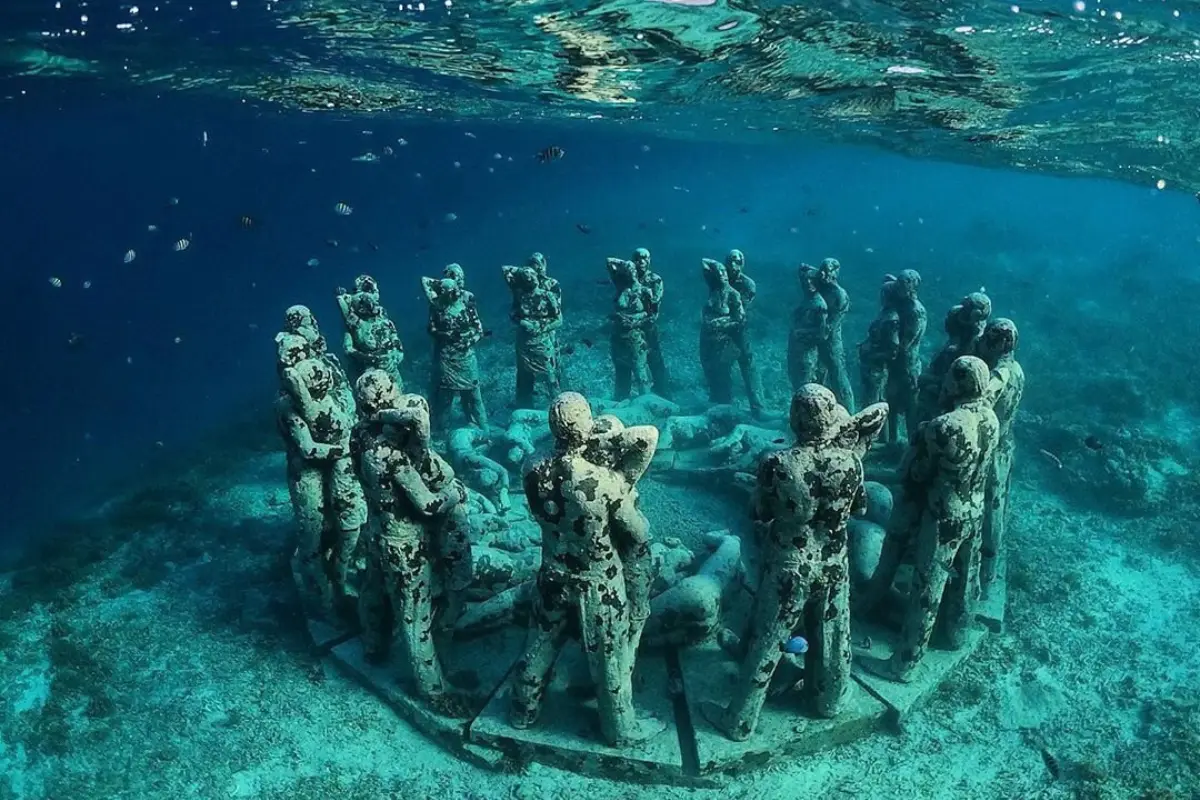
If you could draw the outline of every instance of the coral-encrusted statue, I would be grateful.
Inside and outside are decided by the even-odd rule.
[[[829,309],[825,299],[818,290],[817,269],[807,264],[799,266],[798,275],[801,292],[800,302],[794,310],[788,339],[787,360],[788,372],[793,392],[797,392],[808,383],[820,382],[820,353],[829,335]]]
[[[866,339],[859,344],[860,384],[861,399],[866,405],[887,400],[892,401],[890,390],[896,385],[891,373],[898,368],[897,360],[900,354],[900,323],[898,314],[885,306],[869,326]],[[884,442],[892,440],[893,423],[890,417],[888,427],[881,437]]]
[[[972,577],[983,523],[986,485],[999,433],[999,423],[985,394],[989,380],[988,366],[976,356],[962,356],[952,361],[943,383],[942,404],[950,409],[924,425],[910,445],[900,468],[902,496],[893,513],[876,572],[856,604],[869,611],[887,597],[905,552],[913,555],[914,574],[899,640],[890,660],[864,659],[863,667],[890,680],[908,681],[928,648],[936,622],[952,648],[960,646],[971,624],[975,589]]]
[[[658,323],[665,286],[662,277],[651,268],[651,254],[646,248],[637,248],[632,256],[636,281],[642,290],[647,317],[643,325],[644,334],[647,347],[648,365],[653,385],[653,392],[659,396],[670,399],[670,381],[669,374],[662,351]]]
[[[914,438],[917,427],[916,409],[919,379],[922,371],[920,350],[928,323],[928,315],[917,294],[921,284],[921,276],[916,270],[906,269],[893,276],[886,276],[882,294],[884,311],[895,311],[899,321],[899,352],[893,365],[889,368],[887,394],[891,408],[889,416],[889,441],[899,442],[899,424],[902,418],[905,422],[906,434],[909,439]]]
[[[662,724],[637,718],[632,699],[632,672],[641,628],[648,613],[648,600],[630,599],[623,553],[642,551],[648,536],[645,520],[637,510],[634,485],[648,467],[657,445],[657,430],[651,426],[623,428],[608,419],[597,433],[588,401],[582,395],[568,392],[557,397],[550,408],[550,427],[555,440],[555,452],[525,475],[525,492],[532,514],[543,528],[542,561],[525,652],[516,666],[512,686],[511,722],[517,728],[531,727],[538,717],[556,658],[572,629],[578,632],[596,689],[601,731],[608,745],[619,747],[643,740],[664,729]],[[647,604],[644,613],[630,607],[639,601]]]
[[[985,328],[992,311],[992,303],[987,296],[979,291],[966,296],[948,311],[944,321],[944,328],[948,337],[946,342],[919,377],[915,413],[916,427],[948,409],[941,407],[940,402],[944,378],[951,364],[960,356],[974,355],[977,343]],[[915,440],[915,426],[909,429],[909,441]]]
[[[743,324],[733,331],[734,340],[737,350],[739,367],[746,390],[752,416],[758,418],[762,413],[762,389],[756,366],[747,322],[743,320]],[[756,282],[745,273],[745,257],[742,251],[735,249],[730,251],[725,260],[726,273],[730,284],[739,294],[744,309],[748,310],[756,296],[757,291]]]
[[[395,325],[380,303],[379,289],[376,280],[368,275],[362,275],[355,279],[355,291],[351,293],[340,287],[335,294],[346,328],[343,344],[343,348],[353,368],[355,378],[367,369],[374,368],[382,369],[390,375],[399,387],[403,387],[400,366],[404,358],[404,350]]]
[[[513,295],[512,319],[517,326],[516,351],[517,368],[516,377],[516,404],[518,408],[532,408],[535,388],[541,383],[549,399],[557,395],[559,388],[559,372],[557,331],[562,324],[561,290],[557,281],[546,274],[546,262],[542,253],[534,253],[526,267],[502,266],[503,275]]]
[[[850,412],[854,412],[855,404],[853,390],[847,365],[842,327],[844,319],[850,308],[849,294],[839,285],[840,262],[833,258],[825,258],[817,269],[815,279],[817,288],[826,303],[828,311],[828,336],[823,340],[819,349],[820,363],[825,373],[822,383],[832,390],[840,403]]]
[[[444,427],[455,397],[459,397],[464,413],[469,421],[481,428],[487,428],[487,416],[481,393],[479,369],[474,347],[483,337],[483,328],[476,307],[474,295],[463,288],[464,280],[462,269],[456,263],[447,267],[444,279],[422,278],[422,284],[430,306],[428,329],[434,341],[434,380],[431,403],[434,423],[439,429]]]
[[[745,324],[745,311],[740,294],[729,283],[725,267],[718,261],[702,258],[702,273],[709,292],[708,300],[703,308],[699,344],[700,361],[708,385],[710,402],[714,404],[728,404],[732,402],[732,365],[739,357],[740,336]]]
[[[636,280],[636,269],[633,262],[609,257],[607,264],[611,279],[617,290],[612,317],[611,351],[615,374],[614,398],[618,400],[639,396],[650,391],[652,381],[649,363],[649,348],[646,331],[649,318],[646,291]]]
[[[886,404],[874,404],[852,418],[837,402],[831,389],[809,383],[794,395],[789,416],[797,440],[794,446],[766,457],[760,465],[754,507],[755,523],[764,528],[762,574],[756,594],[740,673],[727,708],[704,707],[712,723],[734,740],[743,741],[753,735],[774,673],[785,652],[797,652],[797,638],[808,648],[803,689],[815,715],[829,718],[836,714],[850,683],[851,656],[847,527],[852,512],[865,504],[863,485],[864,471],[860,455],[884,427],[888,410]]]
[[[996,577],[998,560],[1004,545],[1008,519],[1008,504],[1015,447],[1013,424],[1025,388],[1025,373],[1013,355],[1018,343],[1018,332],[1015,324],[1011,319],[999,318],[989,322],[977,346],[978,354],[992,370],[987,394],[999,423],[998,441],[990,467],[981,548],[980,579],[983,591],[987,594]]]

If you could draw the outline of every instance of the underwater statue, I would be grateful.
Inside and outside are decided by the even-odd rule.
[[[740,294],[730,285],[724,265],[712,259],[702,259],[702,274],[709,293],[707,301],[703,308],[699,342],[700,362],[708,385],[710,402],[714,404],[732,404],[733,387],[731,373],[734,362],[738,360],[740,334],[745,326],[745,311]]]
[[[466,511],[467,492],[448,464],[430,448],[429,406],[421,396],[402,394],[390,375],[380,370],[367,370],[355,385],[365,419],[354,433],[354,459],[373,512],[373,523],[367,549],[368,568],[359,605],[365,651],[369,659],[377,661],[387,658],[393,635],[397,635],[403,649],[403,658],[418,696],[435,701],[445,697],[449,691],[438,653],[438,640],[449,636],[461,612],[465,592],[472,582],[473,570]]]
[[[461,267],[453,264],[448,266],[442,279],[422,278],[422,285],[430,305],[428,330],[434,341],[434,377],[431,402],[435,428],[444,429],[455,397],[459,398],[464,414],[470,422],[485,430],[487,426],[487,416],[481,393],[480,374],[474,347],[483,337],[483,327],[476,308],[474,295],[463,288],[465,279]]]
[[[988,323],[977,345],[977,353],[992,371],[987,394],[999,422],[999,434],[988,477],[981,546],[980,579],[982,589],[986,595],[996,577],[999,557],[1003,551],[1008,520],[1008,506],[1015,447],[1013,425],[1025,386],[1025,374],[1014,355],[1019,336],[1015,323],[1011,319],[997,318]]]
[[[737,348],[739,369],[744,383],[752,415],[758,418],[762,413],[762,390],[746,321],[735,331],[734,340]],[[744,309],[748,310],[757,294],[756,282],[745,273],[745,257],[742,251],[734,249],[727,254],[725,261],[726,273],[730,284],[740,295]]]
[[[643,325],[644,335],[647,348],[647,358],[654,394],[668,399],[672,398],[669,374],[662,351],[660,333],[658,324],[664,290],[664,282],[661,276],[652,270],[650,252],[645,248],[637,248],[632,255],[636,282],[642,289],[647,317]]]
[[[511,509],[510,492],[510,474],[504,466],[487,455],[487,451],[492,442],[491,432],[471,425],[453,430],[449,435],[447,449],[451,464],[469,485],[493,503],[497,514],[503,516]]]
[[[816,270],[815,281],[817,289],[825,300],[828,311],[827,324],[828,334],[819,347],[819,363],[824,372],[823,384],[832,390],[841,404],[850,412],[854,411],[855,401],[847,365],[843,334],[843,321],[850,308],[849,296],[845,289],[839,285],[840,262],[833,258],[825,258]]]
[[[652,737],[666,726],[651,719],[639,720],[633,706],[632,677],[637,647],[648,610],[649,573],[645,577],[646,589],[634,588],[641,597],[630,600],[624,553],[648,551],[646,520],[637,509],[635,484],[649,466],[657,445],[657,430],[651,426],[624,427],[610,417],[598,432],[586,397],[570,391],[553,400],[548,418],[556,446],[552,456],[534,466],[523,481],[531,512],[542,528],[542,560],[525,651],[515,668],[511,694],[511,723],[524,729],[536,723],[558,654],[573,630],[579,636],[595,687],[601,731],[609,746],[622,747]],[[644,601],[645,611],[631,607]]]
[[[921,276],[916,270],[906,269],[895,275],[886,275],[882,295],[884,312],[895,311],[899,320],[899,352],[894,365],[889,368],[887,396],[890,405],[888,441],[899,442],[899,423],[904,419],[907,438],[914,438],[917,427],[917,406],[918,384],[922,371],[921,348],[928,323],[927,311],[917,295],[921,282]]]
[[[315,317],[308,307],[301,305],[292,305],[286,311],[283,329],[276,338],[277,344],[283,334],[295,334],[301,336],[308,345],[310,355],[318,357],[331,357],[336,364],[336,359],[328,354],[327,342],[321,333]]]
[[[829,334],[829,311],[826,301],[818,289],[816,268],[802,263],[798,270],[801,298],[793,313],[788,342],[787,357],[788,372],[793,392],[797,392],[805,385],[820,381],[820,352]]]
[[[353,396],[343,372],[330,363],[331,356],[315,356],[304,334],[282,332],[276,337],[282,390],[276,404],[277,421],[286,446],[288,483],[299,534],[291,566],[304,603],[312,613],[335,618],[352,610],[351,594],[348,588],[351,566],[362,526],[367,522],[366,502],[350,457],[350,435],[358,419]]]
[[[646,336],[646,325],[649,317],[644,289],[637,283],[634,262],[609,257],[607,264],[611,279],[617,290],[612,316],[611,351],[615,375],[614,398],[618,400],[639,396],[650,391],[652,381],[649,364],[649,347]]]
[[[910,422],[916,422],[909,430],[910,441],[915,438],[916,427],[948,409],[939,406],[944,378],[951,364],[960,356],[974,354],[977,343],[991,315],[992,305],[988,296],[979,291],[966,296],[948,311],[944,321],[944,329],[947,335],[947,341],[925,368],[919,377],[915,409]]]
[[[381,305],[377,281],[369,275],[361,275],[355,279],[355,291],[351,293],[339,287],[336,292],[337,301],[346,327],[343,344],[343,349],[353,368],[352,373],[355,378],[369,368],[381,369],[390,374],[400,388],[404,387],[399,367],[404,359],[403,346],[394,323]]]
[[[740,671],[729,704],[723,708],[709,704],[703,708],[712,723],[730,738],[741,742],[753,735],[773,676],[785,652],[796,652],[798,637],[807,648],[803,691],[814,713],[822,718],[835,716],[850,685],[851,654],[847,526],[852,513],[865,505],[861,454],[886,424],[887,405],[876,403],[853,417],[838,404],[832,391],[817,384],[807,384],[794,395],[789,415],[796,444],[764,458],[759,468],[753,515],[755,524],[764,528],[761,577],[756,591]]]
[[[870,581],[856,600],[856,607],[869,614],[888,596],[899,566],[906,555],[913,557],[914,571],[898,642],[891,660],[863,659],[863,667],[887,679],[908,682],[928,648],[936,623],[950,647],[960,647],[971,625],[975,597],[974,572],[976,567],[985,508],[985,492],[999,433],[999,423],[986,394],[989,382],[988,366],[976,356],[963,356],[953,360],[944,378],[941,401],[948,410],[920,427],[900,466],[901,493],[889,523],[879,562]]]
[[[560,379],[559,372],[557,331],[562,325],[561,290],[557,281],[546,276],[546,262],[541,253],[534,253],[527,267],[502,266],[504,277],[513,295],[512,319],[517,326],[516,349],[516,407],[529,409],[533,405],[535,388],[541,383],[549,400],[558,394]]]
[[[860,399],[866,405],[887,400],[891,409],[892,394],[896,387],[896,382],[891,373],[900,366],[896,363],[901,352],[899,314],[885,306],[871,323],[866,337],[858,346],[860,373]],[[880,437],[881,441],[893,441],[894,425],[889,413],[889,424]]]

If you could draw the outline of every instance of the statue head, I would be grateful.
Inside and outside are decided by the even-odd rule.
[[[435,283],[436,291],[436,295],[442,306],[448,306],[460,298],[463,290],[461,284],[451,278],[443,278]]]
[[[367,370],[360,376],[355,385],[355,393],[364,416],[368,416],[383,409],[392,408],[397,408],[401,394],[393,378],[387,373],[382,370],[372,368]]]
[[[981,398],[986,390],[990,375],[990,370],[984,361],[974,356],[959,356],[951,365],[943,382],[940,398],[943,406],[956,406]]]
[[[729,278],[733,279],[741,275],[745,264],[745,257],[742,251],[738,249],[732,249],[727,255],[725,261],[725,265]]]
[[[813,266],[802,262],[798,269],[798,278],[802,288],[811,292],[815,290],[819,280],[819,268]]]
[[[718,289],[729,284],[728,277],[725,266],[715,260],[706,258],[702,260],[702,273],[705,281],[710,289]]]
[[[451,263],[444,268],[443,273],[444,278],[449,279],[456,283],[460,290],[465,288],[465,272],[461,266],[457,263]]]
[[[278,365],[282,368],[292,367],[311,356],[309,340],[297,333],[280,332],[275,338],[277,349],[277,357]]]
[[[539,277],[545,277],[547,273],[547,263],[544,255],[539,252],[534,252],[530,257],[528,261],[528,266],[532,268]]]
[[[328,365],[323,360],[309,358],[301,361],[291,368],[294,378],[305,386],[310,397],[319,401],[325,398],[334,387],[334,376]]]
[[[793,396],[790,407],[790,426],[797,439],[797,443],[803,445],[823,442],[833,439],[838,430],[838,424],[846,415],[845,410],[840,407],[833,392],[825,387],[812,382],[803,386]]]
[[[378,294],[379,288],[376,280],[372,277],[366,274],[358,276],[355,280],[355,287],[358,292],[373,294]]]
[[[837,259],[825,257],[818,268],[818,281],[824,285],[833,285],[837,283],[840,273],[840,263]]]
[[[977,323],[985,321],[990,317],[992,310],[992,304],[990,298],[982,292],[973,292],[964,297],[959,305],[963,319],[969,323]]]
[[[552,401],[549,411],[549,426],[559,452],[578,452],[586,446],[593,429],[593,420],[589,402],[583,395],[575,392],[564,392]]]
[[[651,255],[649,250],[645,248],[636,248],[631,259],[639,275],[644,273],[649,269],[651,262]]]
[[[996,318],[988,323],[977,345],[978,355],[988,364],[993,366],[1001,359],[1013,353],[1017,347],[1019,338],[1017,327],[1011,319],[1003,318]]]
[[[405,412],[406,422],[405,429],[408,435],[407,444],[420,449],[429,449],[431,437],[431,427],[430,408],[427,401],[423,396],[416,394],[399,394],[396,400],[396,408]]]
[[[380,305],[376,300],[374,295],[365,292],[357,297],[354,301],[353,308],[356,315],[363,318],[372,318],[377,316],[381,313],[382,309]]]
[[[899,272],[895,280],[898,289],[905,297],[915,297],[921,285],[921,276],[916,270],[910,269],[906,269]]]
[[[622,259],[609,257],[607,263],[611,269],[614,282],[619,288],[625,288],[632,285],[636,277],[634,262]]]
[[[309,308],[303,305],[292,305],[285,312],[284,331],[291,333],[297,333],[303,328],[307,328],[315,331],[319,330],[315,317]]]

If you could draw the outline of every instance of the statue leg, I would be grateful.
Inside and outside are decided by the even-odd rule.
[[[988,480],[981,553],[980,577],[983,593],[987,594],[997,575],[998,558],[1002,555],[1007,524],[1008,497],[1010,493],[1014,443],[1010,440],[1000,442],[994,455]]]
[[[900,636],[892,658],[887,667],[887,677],[906,682],[920,662],[928,648],[961,540],[953,539],[946,543],[940,541],[939,521],[926,514],[917,539],[913,580]]]
[[[646,325],[645,332],[646,347],[647,351],[646,357],[650,380],[646,385],[653,388],[653,392],[659,396],[670,400],[671,389],[669,373],[662,351],[660,335],[657,320]]]
[[[470,422],[483,430],[487,430],[488,420],[486,409],[483,401],[481,388],[477,381],[475,386],[471,389],[465,390],[458,393],[461,401],[464,413]]]
[[[580,597],[579,616],[581,643],[596,690],[601,731],[609,746],[620,747],[644,738],[642,725],[638,719],[633,705],[632,676],[635,644],[629,640],[630,618],[624,576],[608,580],[590,580]]]
[[[431,428],[435,431],[445,430],[452,408],[453,402],[456,392],[442,385],[439,381],[435,381],[431,391],[431,395],[429,399],[431,410]]]
[[[827,359],[826,368],[828,372],[827,376],[830,387],[835,394],[839,403],[853,414],[856,410],[854,393],[847,366],[844,344],[841,329],[837,328],[831,332],[830,338],[827,344]]]
[[[518,344],[516,360],[516,383],[515,406],[519,408],[534,408],[533,404],[535,385],[535,376],[529,366],[526,358]]]
[[[320,615],[331,612],[333,605],[333,590],[322,562],[323,556],[322,547],[325,534],[326,510],[325,481],[322,466],[292,455],[288,460],[288,483],[298,533],[291,563],[293,575],[303,603],[310,614]]]
[[[394,381],[399,391],[404,392],[404,387],[403,378],[401,374],[401,364],[403,360],[403,351],[395,349],[390,349],[385,356],[384,370]]]
[[[401,540],[387,540],[383,542],[383,559],[393,601],[393,610],[397,617],[399,638],[415,684],[416,695],[423,697],[431,697],[445,693],[445,681],[433,636],[433,568],[426,548],[419,538],[414,537]]]
[[[762,408],[762,390],[753,351],[749,339],[748,332],[743,329],[738,335],[738,364],[752,414],[757,417]]]
[[[552,332],[549,336],[548,340],[549,356],[545,373],[543,377],[547,394],[547,401],[553,400],[560,393],[561,375],[561,367],[558,348],[557,332]]]
[[[347,456],[334,462],[330,471],[331,483],[330,500],[337,517],[337,541],[330,542],[329,553],[329,563],[335,601],[342,613],[352,618],[354,601],[350,588],[360,531],[367,521],[367,507],[364,492],[355,472],[351,458]]]
[[[728,404],[732,402],[732,385],[730,365],[723,357],[721,343],[702,339],[700,347],[700,361],[709,391],[710,404]]]
[[[474,580],[474,565],[469,537],[469,515],[464,505],[460,504],[449,513],[437,532],[435,559],[435,570],[443,596],[442,606],[439,610],[436,626],[439,631],[452,631],[464,607],[466,592]]]
[[[378,661],[386,657],[391,642],[393,619],[392,608],[377,531],[365,545],[367,557],[366,570],[359,596],[358,611],[364,649],[368,661]]]
[[[751,622],[751,633],[729,705],[715,722],[734,741],[745,741],[753,734],[766,699],[770,684],[784,652],[784,647],[801,621],[803,605],[808,588],[799,583],[795,573],[772,570],[766,574],[761,582],[755,599]]]
[[[821,717],[831,718],[836,715],[850,686],[852,657],[849,598],[849,580],[842,580],[835,584],[822,586],[812,595],[805,609],[805,627],[809,648],[805,656],[805,693],[811,701],[814,713]],[[848,575],[848,565],[843,557],[842,575]]]
[[[936,625],[939,640],[952,648],[957,649],[964,645],[973,622],[977,589],[980,536],[978,525],[972,525],[970,531],[961,541],[952,557],[951,566],[943,592],[942,600]]]
[[[802,343],[794,344],[789,343],[789,359],[788,364],[793,393],[797,392],[805,385],[809,383],[818,382],[819,362],[819,352],[817,347]]]
[[[626,340],[621,336],[614,334],[611,341],[611,353],[614,370],[614,399],[619,401],[630,397],[632,390],[633,369],[632,367],[634,360],[633,354]]]
[[[555,662],[567,637],[572,600],[560,582],[539,579],[535,590],[529,630],[523,655],[515,666],[511,690],[510,723],[520,729],[528,728],[535,723],[539,715]]]

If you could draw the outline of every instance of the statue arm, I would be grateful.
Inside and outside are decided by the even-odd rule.
[[[636,483],[650,466],[657,448],[659,435],[658,429],[652,425],[626,427],[621,433],[621,442],[622,454],[620,471],[631,484]]]
[[[744,289],[740,290],[746,304],[752,303],[756,296],[757,291],[756,282],[749,277],[743,274]]]
[[[437,299],[437,282],[434,278],[426,277],[422,277],[421,280],[422,286],[427,299],[430,303],[434,303]]]
[[[397,487],[411,502],[412,506],[420,511],[426,517],[436,516],[457,505],[460,500],[457,483],[451,480],[443,491],[436,493],[429,490],[421,476],[416,469],[408,465],[404,465],[394,474],[393,479]]]
[[[279,404],[279,413],[285,430],[292,443],[298,448],[305,458],[322,460],[340,457],[345,453],[344,448],[317,442],[313,437],[310,429],[305,420],[291,407],[291,403],[286,399],[282,399]]]

